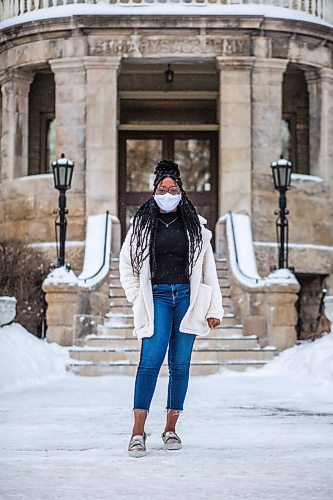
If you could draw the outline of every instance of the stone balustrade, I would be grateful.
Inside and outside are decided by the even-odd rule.
[[[262,5],[280,7],[288,9],[292,9],[312,15],[333,24],[333,2],[330,0],[103,0],[103,4],[108,3],[112,6],[138,6],[141,4],[149,5],[168,4],[183,4],[184,6],[223,5]],[[77,4],[98,4],[100,0],[4,0],[0,0],[0,21],[14,18],[26,13],[48,8],[62,8],[63,6]],[[122,14],[127,13],[123,9]],[[50,11],[50,17],[52,17],[52,11]]]

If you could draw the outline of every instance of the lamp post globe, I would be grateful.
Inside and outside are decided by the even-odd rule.
[[[65,247],[67,223],[66,215],[68,211],[66,207],[66,191],[71,188],[74,165],[73,161],[68,160],[62,152],[61,158],[53,162],[52,164],[54,180],[54,187],[59,191],[58,208],[56,212],[58,214],[55,222],[55,226],[57,249],[57,266],[61,267],[65,265]],[[59,242],[59,251],[58,248],[58,240]]]
[[[274,213],[279,216],[276,221],[276,230],[278,249],[278,264],[279,269],[284,268],[288,268],[288,253],[289,231],[289,225],[287,217],[286,217],[289,212],[286,208],[287,205],[286,192],[290,187],[291,179],[292,163],[288,160],[281,157],[278,161],[273,162],[271,166],[274,185],[274,188],[279,191],[279,209]]]
[[[286,159],[280,158],[279,160],[272,163],[271,165],[274,185],[275,189],[280,191],[283,190],[287,191],[290,187],[291,177],[292,163]]]
[[[54,187],[60,191],[65,191],[71,188],[71,184],[72,180],[74,165],[73,161],[70,160],[65,157],[64,153],[61,153],[61,158],[53,162],[52,164],[54,180]]]

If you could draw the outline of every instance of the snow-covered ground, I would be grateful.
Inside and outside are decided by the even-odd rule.
[[[63,372],[67,354],[65,349],[34,338],[17,325],[0,328],[0,381],[3,389],[0,395],[0,499],[48,499],[167,499],[171,496],[186,499],[322,499],[332,499],[333,430],[333,334],[328,334],[318,340],[289,349],[263,369],[240,373],[224,371],[216,375],[191,378],[184,412],[180,417],[178,431],[183,440],[183,450],[165,451],[159,434],[163,430],[167,380],[164,376],[159,379],[147,424],[147,456],[138,460],[127,457],[127,447],[132,425],[133,378],[124,376],[80,377]],[[14,384],[9,384],[16,370],[21,370]],[[10,376],[5,375],[11,365]]]

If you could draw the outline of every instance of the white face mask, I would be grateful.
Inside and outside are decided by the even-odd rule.
[[[179,203],[181,199],[181,194],[175,195],[169,194],[171,193],[167,193],[163,195],[154,195],[154,198],[159,208],[165,211],[166,212],[170,212],[174,210],[177,206]]]

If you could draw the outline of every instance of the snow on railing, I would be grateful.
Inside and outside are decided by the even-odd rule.
[[[130,6],[168,4],[180,4],[192,6],[199,5],[248,5],[252,4],[269,5],[291,9],[306,13],[322,19],[333,24],[333,0],[102,0],[104,1],[96,0],[0,0],[0,22],[7,19],[14,18],[26,13],[52,7],[59,7],[76,4],[89,4],[108,3],[114,6]]]

